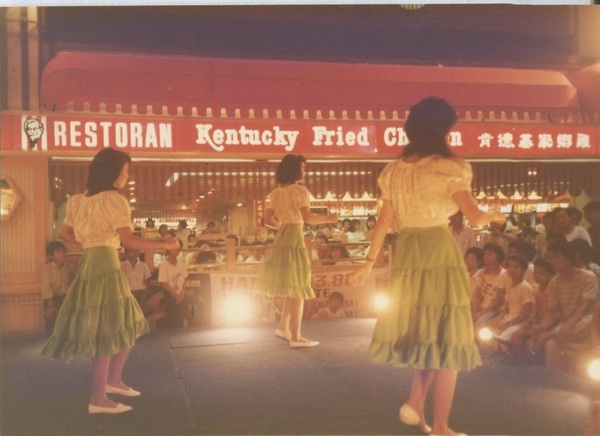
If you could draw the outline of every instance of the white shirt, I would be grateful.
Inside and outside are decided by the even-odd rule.
[[[127,280],[132,291],[137,290],[142,290],[146,289],[146,281],[152,276],[148,267],[145,263],[138,260],[135,266],[132,266],[129,260],[127,260],[121,263],[121,268]]]
[[[61,269],[52,261],[44,265],[42,272],[41,285],[42,301],[51,298],[55,295],[65,295],[71,282],[76,274],[76,268],[71,264],[65,263]]]
[[[477,246],[477,239],[475,230],[467,226],[463,226],[463,227],[458,233],[451,226],[450,229],[458,245],[462,255],[464,256],[467,250],[471,247]]]
[[[565,239],[569,242],[574,240],[577,239],[582,239],[586,240],[589,244],[592,247],[592,243],[591,238],[587,230],[584,228],[580,226],[574,226],[574,228],[570,233],[565,235]]]
[[[303,223],[302,215],[300,209],[303,207],[309,207],[309,191],[305,186],[298,184],[293,184],[283,187],[278,187],[269,194],[268,199],[269,204],[267,207],[273,210],[277,219],[282,224],[294,224]]]
[[[186,278],[187,278],[188,274],[182,259],[177,258],[177,262],[174,266],[165,258],[159,266],[158,281],[160,283],[166,283],[170,285],[173,290],[177,293],[181,291]]]

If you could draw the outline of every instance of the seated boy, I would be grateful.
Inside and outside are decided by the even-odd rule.
[[[46,332],[49,336],[52,333],[58,312],[66,295],[68,288],[76,274],[76,268],[71,264],[66,262],[66,247],[61,241],[53,241],[48,244],[45,251],[49,261],[42,269],[41,276],[41,290],[44,307],[44,315]]]
[[[339,292],[334,292],[330,294],[329,301],[327,306],[318,310],[312,317],[314,319],[337,319],[346,317],[345,313],[343,309],[344,296]]]
[[[589,339],[589,329],[592,318],[592,308],[598,293],[598,283],[594,274],[588,271],[574,268],[575,254],[573,246],[565,241],[560,241],[548,247],[548,256],[557,275],[549,282],[547,292],[548,296],[546,312],[541,324],[531,329],[531,338],[528,342],[528,346],[534,353],[544,349],[546,366],[555,369],[569,372],[570,364],[563,354],[564,348],[572,344],[584,342]]]

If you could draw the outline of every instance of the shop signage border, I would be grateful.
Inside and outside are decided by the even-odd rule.
[[[80,152],[96,152],[103,148],[115,148],[134,154],[143,152],[163,156],[171,154],[197,154],[204,157],[225,158],[232,156],[281,155],[287,153],[295,153],[318,157],[395,158],[408,142],[401,120],[312,120],[172,117],[157,117],[99,114],[11,113],[2,115],[1,151],[47,152],[53,155],[68,155]],[[456,125],[450,133],[450,145],[457,155],[467,158],[545,158],[580,158],[600,156],[600,127],[592,125],[559,124],[474,122],[464,122]]]

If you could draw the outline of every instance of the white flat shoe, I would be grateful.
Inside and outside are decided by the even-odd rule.
[[[131,388],[125,389],[118,388],[107,384],[105,387],[105,392],[108,394],[116,394],[129,397],[136,397],[141,395],[141,393]]]
[[[119,414],[127,412],[132,410],[132,407],[130,406],[119,403],[117,403],[115,407],[107,407],[99,406],[88,404],[88,414]]]
[[[295,341],[290,341],[290,348],[308,348],[317,346],[320,343],[317,341],[311,341],[307,342]]]
[[[291,340],[291,333],[284,332],[284,331],[280,329],[276,329],[275,332],[275,336],[288,342],[292,341]]]
[[[416,427],[417,428],[424,433],[431,434],[432,428],[423,421],[421,419],[414,409],[407,404],[404,404],[399,411],[399,418],[401,422],[407,425]]]

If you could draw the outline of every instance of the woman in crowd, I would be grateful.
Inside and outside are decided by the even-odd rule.
[[[471,194],[472,171],[468,163],[454,156],[448,145],[448,133],[458,118],[454,109],[444,100],[430,97],[412,107],[404,127],[409,141],[400,159],[387,165],[378,179],[383,204],[373,235],[371,248],[365,264],[349,278],[352,283],[361,283],[369,273],[386,235],[394,220],[399,224],[400,230],[394,241],[392,264],[389,283],[391,304],[387,311],[379,317],[373,336],[369,352],[371,360],[400,367],[414,369],[413,384],[408,400],[400,409],[400,419],[403,423],[416,426],[423,432],[441,435],[456,434],[448,425],[458,370],[470,370],[481,363],[474,337],[470,306],[469,278],[462,255],[447,225],[447,217],[460,209],[472,225],[484,225],[494,221],[501,223],[506,219],[500,212],[482,212]],[[429,386],[433,384],[434,398],[433,430],[425,421],[424,405]]]
[[[66,216],[59,234],[63,240],[80,243],[84,251],[77,274],[68,291],[58,316],[55,328],[42,353],[50,358],[58,358],[69,362],[92,359],[92,394],[88,409],[89,414],[116,414],[130,411],[132,407],[110,400],[105,394],[117,394],[128,397],[139,396],[139,392],[126,385],[121,378],[122,371],[132,347],[139,336],[148,333],[148,325],[120,267],[117,249],[122,243],[126,248],[141,250],[164,250],[178,247],[176,238],[161,240],[140,239],[134,236],[132,230],[130,206],[126,198],[116,192],[126,185],[131,160],[127,154],[113,149],[104,149],[95,156],[90,166],[86,194],[74,195],[68,203]]]
[[[290,347],[295,348],[313,347],[320,343],[301,336],[301,324],[304,305],[304,300],[316,298],[311,283],[310,257],[305,246],[303,234],[304,222],[313,225],[337,221],[337,214],[322,216],[311,213],[309,209],[309,190],[302,184],[306,171],[306,159],[299,155],[286,155],[277,167],[275,178],[279,186],[269,194],[269,202],[265,212],[264,221],[266,225],[279,228],[275,240],[264,261],[255,285],[256,291],[273,297],[284,297],[281,319],[275,335],[290,342]]]

